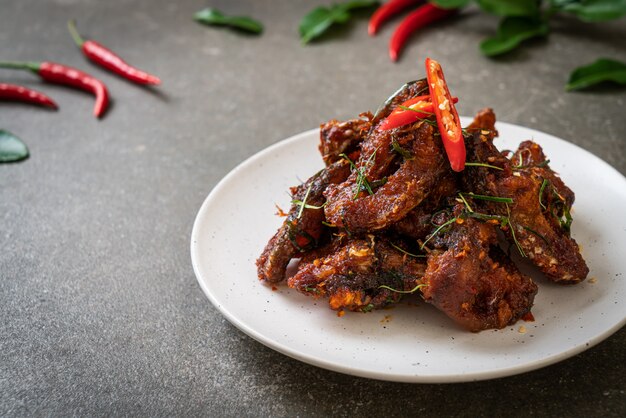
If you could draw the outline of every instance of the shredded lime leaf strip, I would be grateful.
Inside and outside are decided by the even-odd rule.
[[[213,8],[206,8],[194,14],[194,21],[208,25],[226,26],[255,34],[260,34],[263,30],[263,25],[258,21],[249,17],[241,16],[227,16],[218,10]]]
[[[400,146],[398,142],[396,140],[392,141],[392,146],[393,150],[399,154],[406,160],[410,160],[414,159],[414,156],[408,151]]]
[[[396,293],[407,294],[411,294],[422,288],[428,286],[425,284],[419,284],[412,289],[408,291],[398,290],[385,285],[382,285],[377,288],[381,289],[386,289]]]
[[[473,210],[461,192],[460,194],[459,192],[459,196],[462,201],[464,204],[467,210],[471,213],[475,212]]]
[[[487,214],[477,212],[473,212],[466,215],[469,217],[487,221],[491,220],[495,220],[499,221],[504,226],[507,222],[507,218],[503,216],[499,215],[495,215]]]
[[[400,105],[399,104],[398,108],[406,111],[410,111],[422,114],[433,116],[436,115],[432,112],[430,112],[423,110],[419,109],[415,109],[411,107]]]
[[[353,200],[357,199],[359,194],[362,190],[366,190],[370,196],[374,194],[372,187],[367,179],[365,174],[365,170],[371,165],[376,155],[378,148],[376,148],[372,154],[365,163],[363,167],[359,168],[356,166],[346,154],[339,154],[339,156],[347,160],[349,163],[353,171],[356,171],[357,175],[357,180],[355,192]],[[386,183],[386,178],[376,181],[377,186],[382,185]]]
[[[427,257],[427,255],[419,255],[411,253],[394,244],[390,242],[390,245],[394,248],[403,253],[409,256],[417,258],[423,257]]]
[[[0,130],[0,163],[9,162],[15,162],[26,159],[29,155],[29,151],[26,145],[15,135],[5,130]]]
[[[467,162],[466,161],[465,166],[469,166],[484,167],[498,170],[503,171],[504,169],[500,167],[495,166],[484,163],[472,162]]]
[[[316,293],[320,293],[320,291],[317,287],[305,286],[304,289],[307,292]]]
[[[480,51],[487,56],[494,56],[503,54],[514,49],[526,40],[533,38],[547,36],[549,30],[547,24],[543,21],[535,18],[521,17],[507,17],[502,20],[495,36],[487,39],[480,43]]]
[[[548,240],[543,235],[531,228],[527,226],[523,225],[521,225],[523,228],[537,236],[542,239],[545,243],[549,245],[550,244]]]
[[[510,210],[508,204],[505,203],[506,205],[508,216],[494,215],[480,213],[474,212],[465,214],[469,217],[487,221],[492,220],[496,220],[500,222],[501,227],[508,227],[511,232],[511,235],[516,246],[522,257],[526,258],[527,257],[516,237],[513,224],[511,223],[510,216]]]
[[[549,180],[545,179],[544,178],[540,187],[538,200],[540,205],[544,210],[547,209],[542,200],[543,193],[545,188],[549,183]]]
[[[591,64],[576,68],[570,75],[566,88],[568,91],[575,90],[580,90],[604,82],[612,82],[624,85],[626,84],[626,63],[611,59],[601,58]]]
[[[317,206],[306,203],[307,200],[311,190],[312,184],[307,188],[306,194],[305,192],[304,200],[300,201],[301,200],[292,200],[291,203],[300,207],[297,217],[298,220],[301,216],[303,212],[304,208],[317,210],[322,209],[326,206],[326,201],[324,204]]]
[[[433,233],[429,235],[427,239],[421,244],[420,249],[423,250],[425,245],[445,227],[456,221],[457,219],[458,218],[454,217],[438,227]]]
[[[512,237],[522,257],[526,258],[527,257],[525,253],[517,239],[515,233],[515,229],[513,224],[511,223],[510,218],[510,209],[508,205],[506,203],[507,215],[506,221],[508,225],[511,232]]]
[[[373,303],[372,305],[371,303],[365,306],[366,307],[361,308],[361,312],[367,313],[368,312],[372,311],[374,308],[375,307]]]
[[[513,203],[513,199],[511,198],[505,197],[491,196],[485,195],[475,194],[472,192],[468,192],[470,193],[461,193],[462,196],[464,194],[474,199],[497,202],[502,203]]]
[[[310,193],[311,188],[313,184],[310,184],[306,191],[304,198],[302,202],[297,203],[295,203],[299,201],[292,201],[292,203],[300,206],[297,216],[297,219],[301,219],[300,218],[306,205],[306,201]]]

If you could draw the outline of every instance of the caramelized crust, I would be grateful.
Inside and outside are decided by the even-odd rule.
[[[335,239],[319,257],[302,260],[295,275],[288,279],[288,285],[305,294],[316,297],[328,297],[330,308],[337,310],[345,309],[356,311],[366,311],[397,302],[403,294],[394,290],[402,291],[414,288],[419,277],[423,276],[424,264],[393,247],[387,239],[371,235],[360,238],[351,238],[344,236]]]
[[[322,223],[325,219],[323,210],[304,207],[294,204],[291,208],[287,217],[280,228],[270,240],[256,262],[259,280],[275,283],[283,281],[286,268],[290,260],[300,253],[317,246],[322,239],[325,230]],[[325,202],[323,192],[329,184],[341,182],[348,176],[350,171],[349,165],[345,160],[340,160],[317,173],[303,184],[291,189],[294,200],[299,201],[311,206],[321,207]]]
[[[399,134],[403,138],[398,138],[397,144],[406,144],[410,147],[412,156],[407,159],[396,153],[392,147],[392,141],[396,140],[395,131],[373,132],[362,145],[362,156],[358,165],[345,182],[330,186],[325,193],[328,203],[325,209],[326,218],[335,225],[344,227],[352,232],[377,231],[399,221],[426,198],[431,190],[449,170],[444,154],[440,138],[434,135],[434,128],[426,123],[419,123],[410,129]],[[363,183],[362,176],[370,185],[379,182],[385,182],[370,194],[357,188]],[[397,170],[392,171],[394,159],[402,159]]]
[[[551,280],[560,283],[570,284],[579,282],[585,279],[589,271],[581,255],[576,241],[570,236],[568,215],[574,200],[574,194],[550,168],[540,146],[532,141],[523,142],[510,160],[497,150],[492,142],[492,137],[478,132],[468,144],[468,160],[485,162],[503,169],[497,170],[485,167],[468,167],[467,173],[463,176],[464,188],[479,194],[511,198],[514,202],[508,205],[491,202],[480,202],[476,204],[482,212],[508,217],[511,221],[506,229],[507,239],[515,246],[519,245],[524,254]]]
[[[451,224],[450,230],[440,235],[436,241],[436,250],[429,255],[426,272],[423,281],[423,296],[427,303],[431,303],[460,325],[474,332],[491,328],[502,328],[515,322],[529,312],[532,306],[537,287],[529,277],[521,273],[497,245],[497,227],[490,223],[482,222],[475,219],[457,219],[459,220]]]
[[[321,125],[320,128],[320,139],[319,150],[326,166],[342,159],[341,154],[349,155],[353,159],[358,159],[358,148],[364,136],[371,128],[370,120],[372,116],[367,113],[368,119],[353,119],[343,122],[338,121],[334,119]]]
[[[551,168],[540,146],[532,141],[524,141],[515,153],[499,152],[492,142],[496,136],[495,115],[491,109],[483,109],[466,129],[465,139],[468,164],[462,173],[450,171],[439,134],[431,119],[387,131],[379,131],[375,128],[399,104],[429,90],[424,79],[406,85],[373,115],[362,113],[361,118],[342,122],[333,119],[320,127],[320,152],[327,167],[305,183],[290,189],[295,202],[282,226],[270,240],[257,261],[258,277],[273,284],[284,279],[286,266],[293,259],[300,258],[296,274],[288,279],[288,286],[315,298],[326,297],[332,310],[368,311],[398,302],[405,293],[417,293],[461,326],[471,331],[507,327],[530,312],[538,289],[535,283],[520,271],[500,246],[507,239],[511,249],[527,257],[551,280],[561,283],[576,283],[584,279],[589,271],[569,230],[574,194]]]

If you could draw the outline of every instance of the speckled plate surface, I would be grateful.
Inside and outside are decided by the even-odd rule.
[[[600,159],[580,148],[565,141],[538,131],[505,123],[497,123],[500,136],[495,142],[500,149],[513,149],[524,139],[533,139],[542,145],[551,162],[551,166],[575,192],[573,235],[580,244],[591,271],[587,281],[575,286],[559,286],[548,282],[540,274],[521,266],[540,285],[533,310],[535,322],[521,322],[502,330],[470,333],[461,329],[436,309],[418,300],[389,309],[365,314],[347,312],[342,318],[327,307],[327,302],[307,297],[280,284],[275,291],[258,281],[254,261],[282,221],[276,214],[275,203],[287,210],[289,203],[288,188],[324,167],[317,150],[318,130],[305,132],[273,145],[243,162],[225,177],[210,193],[197,215],[191,236],[191,257],[197,279],[209,299],[231,323],[256,340],[282,353],[310,364],[344,373],[371,378],[407,382],[459,382],[503,377],[539,368],[573,356],[608,337],[626,323],[626,280],[626,247],[624,240],[626,229],[626,178]]]

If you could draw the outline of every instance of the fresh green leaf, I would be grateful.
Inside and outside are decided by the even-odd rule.
[[[300,23],[299,28],[300,37],[303,44],[310,42],[311,40],[320,36],[324,33],[334,24],[342,24],[347,22],[351,17],[350,11],[357,9],[374,6],[379,2],[376,0],[354,0],[346,2],[332,5],[328,7],[322,6],[316,8],[303,17]]]
[[[430,0],[429,2],[436,5],[437,6],[444,9],[453,9],[460,8],[464,7],[469,4],[471,0]]]
[[[539,2],[535,0],[477,0],[477,2],[482,9],[486,12],[502,16],[538,16],[540,11],[539,6]]]
[[[576,68],[570,75],[569,81],[566,86],[566,90],[576,90],[583,89],[602,82],[609,81],[621,84],[626,84],[626,64],[622,62],[604,58],[602,58],[588,65]]]
[[[348,20],[350,16],[348,12],[333,10],[326,7],[318,7],[305,16],[301,19],[299,30],[302,43],[305,44],[309,42],[313,39],[323,34],[329,27],[335,23],[342,23]]]
[[[25,159],[29,156],[29,152],[27,146],[17,137],[8,131],[0,130],[0,163],[7,162],[16,162]]]
[[[256,34],[260,34],[263,30],[263,26],[260,22],[249,17],[241,16],[227,16],[215,9],[211,8],[206,8],[194,14],[194,20],[207,25],[213,25],[228,26],[237,29]]]
[[[482,53],[488,56],[494,56],[502,54],[512,50],[526,40],[535,37],[543,37],[547,36],[549,29],[545,22],[533,18],[521,17],[506,17],[501,22],[496,35],[483,41],[480,45],[480,49]]]
[[[553,6],[560,10],[571,13],[575,15],[582,20],[592,22],[616,19],[626,15],[626,0],[552,0]]]

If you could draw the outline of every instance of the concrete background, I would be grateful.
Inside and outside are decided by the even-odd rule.
[[[85,70],[106,81],[115,103],[102,121],[91,116],[93,100],[88,94],[39,82],[32,74],[0,70],[0,80],[28,85],[54,96],[61,108],[57,113],[19,104],[0,103],[0,127],[22,137],[33,155],[23,163],[0,165],[0,416],[134,415],[279,416],[626,416],[625,373],[626,330],[622,329],[602,343],[573,358],[540,370],[499,380],[465,384],[421,385],[389,383],[347,376],[300,363],[264,347],[230,325],[206,299],[194,277],[189,256],[190,231],[198,208],[213,186],[240,161],[271,144],[332,118],[349,118],[376,106],[402,83],[421,76],[423,59],[429,55],[442,62],[451,88],[461,99],[460,114],[470,115],[483,106],[493,106],[500,120],[535,128],[574,142],[626,173],[625,89],[605,87],[586,93],[564,93],[568,72],[601,56],[626,60],[626,21],[590,25],[566,18],[555,19],[549,41],[532,41],[526,48],[494,61],[480,56],[477,43],[496,29],[497,19],[472,9],[445,23],[434,25],[413,37],[397,65],[387,59],[387,42],[399,18],[384,27],[379,37],[367,37],[365,15],[310,46],[301,46],[297,33],[298,21],[319,1],[190,1],[2,0],[0,11],[0,59],[7,60],[59,61]],[[129,61],[162,77],[163,87],[149,89],[135,86],[87,62],[73,45],[65,27],[68,18],[77,18],[80,32],[109,46]],[[228,13],[254,16],[266,25],[260,38],[193,23],[192,14],[210,3]]]

